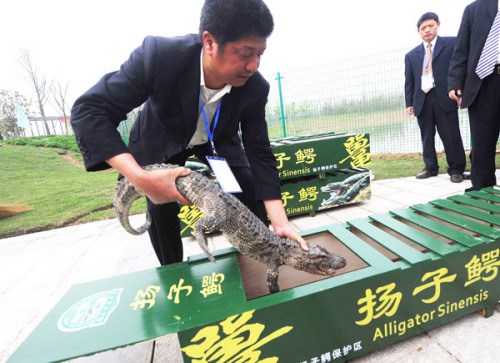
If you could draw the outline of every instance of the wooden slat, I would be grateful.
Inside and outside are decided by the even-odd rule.
[[[462,205],[453,202],[449,200],[435,200],[430,202],[430,204],[453,211],[454,212],[468,216],[478,220],[492,224],[500,227],[500,217],[496,215],[472,209]]]
[[[431,257],[438,258],[447,254],[461,250],[461,248],[457,245],[453,246],[446,243],[425,233],[399,221],[388,214],[384,214],[382,215],[374,215],[370,217],[374,220],[392,230],[402,235],[408,239],[424,247],[430,251],[432,251]]]
[[[454,201],[474,207],[490,212],[495,213],[500,213],[500,206],[483,201],[473,198],[469,196],[461,195],[455,195],[457,196],[452,196],[447,199]]]
[[[483,191],[494,194],[500,195],[500,187],[496,186],[492,186],[494,187],[487,187],[480,190]]]
[[[467,193],[468,196],[470,196],[486,200],[496,203],[500,203],[500,195],[498,195],[486,192],[485,190],[480,190],[482,191],[472,191]]]
[[[428,254],[424,254],[413,248],[370,223],[368,219],[359,219],[356,220],[346,222],[359,230],[384,247],[403,259],[412,264],[428,260],[432,257]]]
[[[415,224],[419,226],[427,229],[437,234],[468,247],[474,246],[485,242],[483,237],[478,238],[456,230],[452,228],[437,222],[429,219],[417,214],[413,211],[409,209],[403,209],[390,212],[397,216]]]
[[[442,220],[446,222],[468,230],[472,232],[489,238],[494,239],[500,238],[500,230],[498,230],[489,226],[445,211],[428,204],[417,204],[410,207],[415,210],[429,215],[438,219]]]
[[[388,258],[348,230],[346,224],[334,224],[327,226],[328,231],[344,244],[368,264],[379,272],[384,272],[397,269],[397,266]]]

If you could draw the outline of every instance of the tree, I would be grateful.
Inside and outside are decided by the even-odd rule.
[[[51,89],[51,93],[57,109],[61,112],[64,121],[65,127],[65,132],[68,136],[68,117],[66,112],[70,110],[66,100],[68,85],[67,83],[63,90],[60,83],[52,85]]]
[[[23,49],[20,51],[19,60],[18,58],[20,64],[26,71],[28,73],[29,79],[32,83],[37,97],[37,100],[41,116],[42,116],[47,135],[50,135],[50,132],[46,118],[44,110],[44,106],[48,99],[50,92],[50,87],[47,83],[45,77],[39,75],[37,66],[33,61],[30,53],[27,49]]]
[[[16,104],[18,104],[24,111],[28,117],[32,117],[31,107],[32,107],[31,101],[16,91],[0,90],[0,133],[7,138],[21,137],[21,131],[17,124]]]

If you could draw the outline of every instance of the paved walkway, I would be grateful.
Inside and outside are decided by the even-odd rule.
[[[158,264],[147,235],[133,236],[125,232],[116,220],[108,220],[0,240],[0,362],[5,362],[8,358],[71,286],[75,284],[156,267]],[[500,361],[500,313],[486,319],[474,314],[391,346],[356,360],[358,362],[426,362],[430,361],[451,362],[489,362]],[[424,180],[418,180],[413,177],[400,179],[376,180],[372,181],[372,198],[368,201],[319,213],[314,217],[305,216],[292,218],[293,224],[300,230],[309,229],[329,224],[342,222],[413,205],[456,194],[463,194],[465,188],[470,186],[469,180],[459,184],[452,184],[446,174]],[[185,256],[201,253],[197,243],[191,238],[184,238]],[[170,345],[164,345],[165,357],[155,361],[178,362],[178,353],[168,350]],[[132,357],[133,352],[116,352],[113,361],[142,361]],[[211,239],[213,249],[229,247],[220,235]],[[79,360],[101,362],[110,361],[110,354],[104,354]],[[141,215],[135,218],[145,218]]]

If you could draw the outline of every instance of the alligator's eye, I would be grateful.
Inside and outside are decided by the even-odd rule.
[[[325,261],[329,259],[325,256],[321,255],[314,255],[314,257],[311,257],[310,260],[311,262],[316,263],[320,263]]]

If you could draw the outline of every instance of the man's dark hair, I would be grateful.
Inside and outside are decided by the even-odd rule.
[[[199,35],[203,42],[203,34],[206,30],[214,37],[219,45],[219,51],[223,51],[227,42],[236,41],[246,36],[257,36],[267,38],[272,33],[274,26],[273,18],[266,4],[261,0],[206,0],[202,9],[200,20]]]
[[[437,24],[438,22],[439,24],[439,18],[437,14],[432,12],[427,12],[421,16],[417,23],[417,29],[419,29],[422,22],[426,21],[427,20],[435,20]]]

